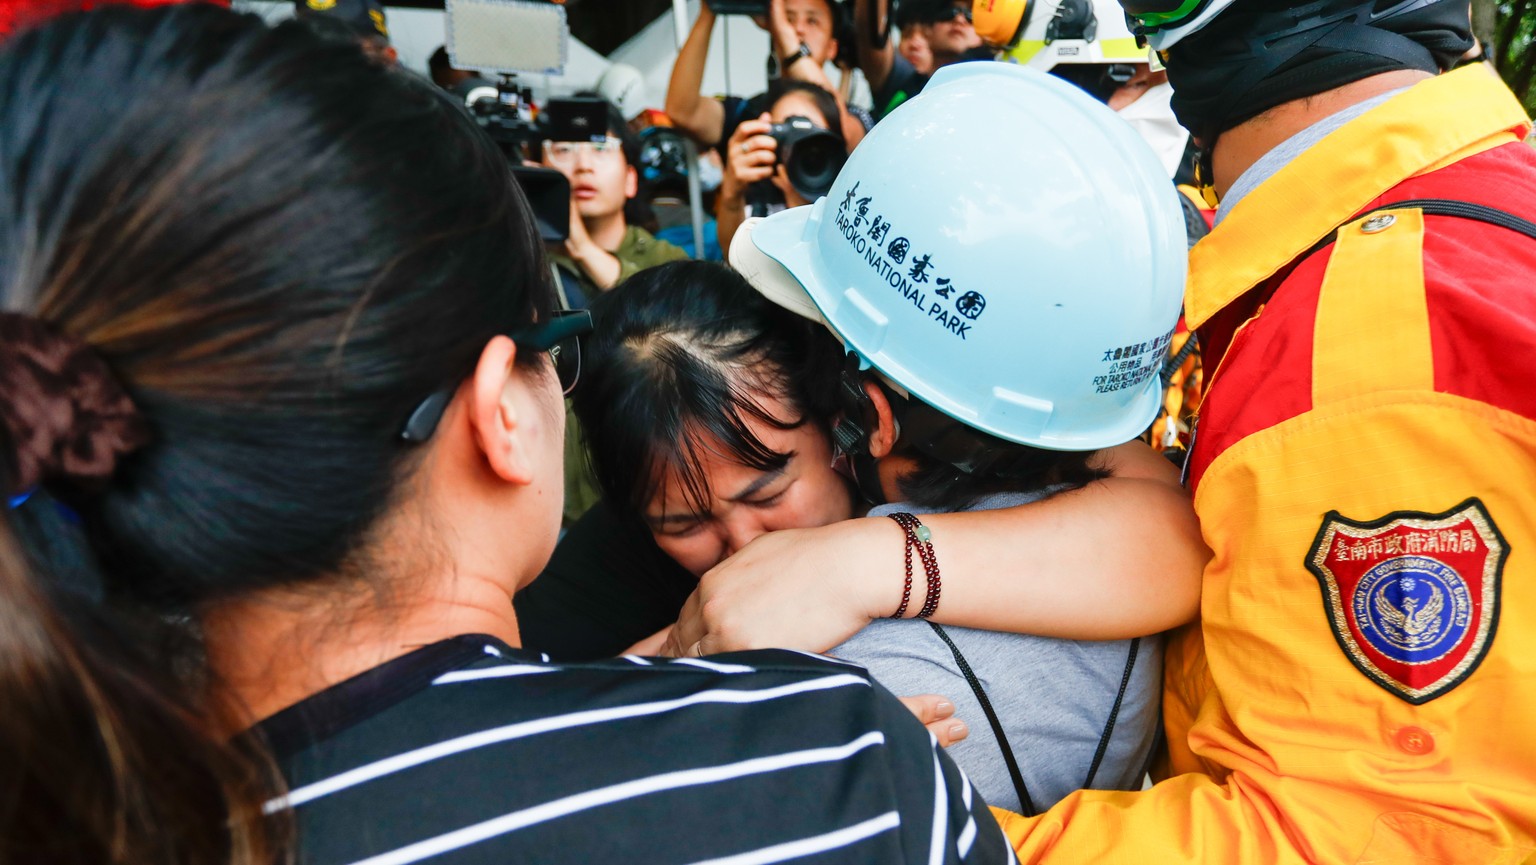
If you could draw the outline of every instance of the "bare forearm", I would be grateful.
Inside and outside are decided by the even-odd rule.
[[[825,72],[824,68],[809,57],[801,57],[788,65],[784,70],[784,77],[799,80],[814,84],[832,93],[836,96],[837,90]],[[784,53],[780,56],[789,56],[793,50]]]
[[[942,622],[981,628],[1081,639],[1116,639],[1164,630],[1192,619],[1198,613],[1200,576],[1209,557],[1193,509],[1171,463],[1137,441],[1101,452],[1095,462],[1113,473],[1111,477],[1039,502],[1008,509],[928,516],[945,585],[937,618]],[[879,555],[891,560],[891,549]]]
[[[568,253],[595,286],[602,291],[611,288],[620,280],[622,265],[617,256],[594,244],[588,243],[577,249],[568,249]]]
[[[724,114],[723,109],[717,100],[702,95],[701,88],[714,21],[714,14],[707,3],[702,3],[698,18],[679,52],[670,77],[664,108],[674,124],[705,145],[712,145],[720,140],[723,133]]]
[[[925,516],[942,576],[942,592],[935,619],[948,624],[1082,640],[1119,639],[1162,631],[1191,619],[1198,611],[1201,574],[1208,556],[1185,492],[1151,464],[1127,468],[1146,477],[1114,477],[1041,501],[1005,509]],[[683,609],[668,643],[668,653],[729,651],[777,646],[826,652],[877,618],[893,614],[901,599],[905,535],[893,520],[866,517],[811,529],[783,530],[759,537],[704,576]],[[916,567],[910,616],[921,606],[926,589],[920,567]]]
[[[1154,481],[1113,477],[1041,502],[1004,510],[926,516],[943,578],[942,598],[935,618],[942,622],[978,628],[1081,639],[1118,639],[1161,631],[1190,620],[1198,613],[1200,576],[1208,556],[1191,507],[1182,489]],[[889,529],[879,556],[882,587],[874,593],[860,596],[884,599],[868,612],[888,616],[899,601],[902,543]]]

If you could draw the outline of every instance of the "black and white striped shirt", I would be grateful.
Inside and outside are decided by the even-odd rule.
[[[374,865],[414,863],[834,863],[1004,863],[1014,858],[979,794],[904,707],[856,666],[778,650],[675,660],[627,658],[584,664],[558,664],[484,636],[464,636],[423,648],[316,695],[259,725],[289,784],[289,793],[267,807],[295,809],[299,862]]]

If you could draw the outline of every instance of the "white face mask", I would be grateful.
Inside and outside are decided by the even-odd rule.
[[[1173,88],[1167,82],[1151,87],[1136,100],[1118,112],[1120,117],[1129,123],[1148,144],[1164,166],[1170,178],[1177,172],[1189,138],[1188,132],[1178,124],[1171,110],[1170,104]]]
[[[696,162],[701,189],[705,192],[710,192],[715,190],[720,186],[723,179],[723,172],[717,160],[700,158]]]

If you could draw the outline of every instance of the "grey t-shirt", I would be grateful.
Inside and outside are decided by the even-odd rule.
[[[1241,200],[1315,144],[1353,120],[1389,100],[1409,88],[1398,88],[1344,109],[1316,122],[1277,145],[1245,170],[1223,196],[1214,219],[1214,224],[1219,225],[1237,204]]]
[[[1003,726],[1033,805],[1040,811],[1084,785],[1127,668],[1131,641],[1084,642],[955,627],[944,627],[976,675]],[[947,750],[990,804],[1019,812],[1021,805],[990,724],[949,649],[925,620],[878,620],[827,654],[865,666],[886,688],[897,694],[944,694],[970,729],[969,737]],[[1159,722],[1162,661],[1161,636],[1142,637],[1108,745],[1091,786],[1098,789],[1140,789]],[[1025,503],[1045,495],[1003,494],[984,498],[973,510],[997,509]],[[901,510],[923,515],[934,511],[909,504],[880,506],[870,512],[873,517]],[[925,591],[921,565],[914,562],[913,606],[920,605]],[[942,569],[942,541],[935,549]]]

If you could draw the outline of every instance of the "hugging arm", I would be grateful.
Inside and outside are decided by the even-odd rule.
[[[1138,442],[1106,451],[1110,477],[1048,499],[1005,509],[925,516],[942,574],[942,598],[933,619],[946,624],[1084,640],[1118,639],[1158,632],[1191,620],[1198,611],[1201,572],[1209,556],[1190,503],[1171,465]],[[904,555],[903,530],[888,518],[864,518],[813,529],[786,530],[762,536],[706,574],[685,605],[667,645],[668,652],[693,653],[696,642],[705,653],[771,645],[826,652],[876,618],[892,614],[900,599]],[[920,595],[923,577],[918,568],[913,595]]]

